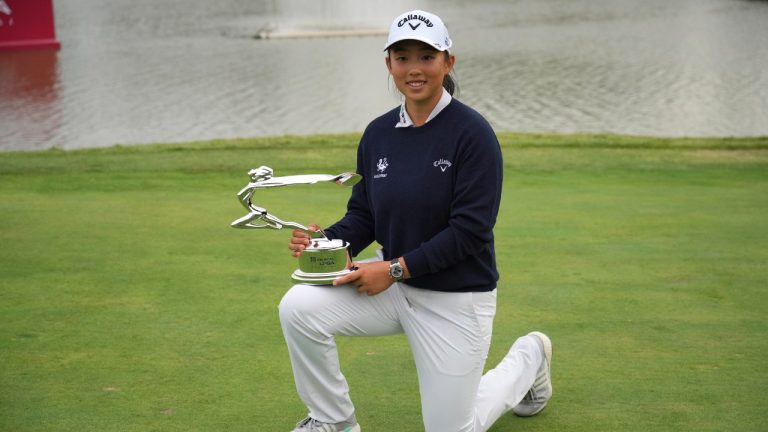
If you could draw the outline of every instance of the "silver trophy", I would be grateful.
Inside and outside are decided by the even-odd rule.
[[[275,229],[290,228],[308,233],[310,237],[310,245],[304,250],[299,258],[299,267],[291,276],[295,282],[316,285],[330,285],[334,279],[348,273],[347,262],[349,243],[339,239],[328,239],[322,231],[314,231],[296,222],[282,220],[270,213],[265,208],[253,205],[252,198],[255,191],[261,189],[303,184],[313,184],[321,182],[332,182],[342,186],[352,186],[358,183],[363,177],[353,172],[347,172],[336,175],[317,174],[274,177],[272,168],[266,166],[262,166],[248,171],[250,181],[237,195],[240,202],[250,213],[230,223],[233,228],[254,229]]]

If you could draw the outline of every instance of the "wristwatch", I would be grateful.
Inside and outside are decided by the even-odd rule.
[[[398,258],[391,260],[389,270],[389,274],[391,278],[398,282],[402,281],[404,278],[404,270],[400,263]]]

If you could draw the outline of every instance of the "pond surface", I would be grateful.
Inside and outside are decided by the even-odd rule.
[[[57,52],[0,52],[0,150],[66,149],[223,138],[362,131],[369,121],[400,102],[386,71],[382,51],[387,27],[396,14],[414,6],[440,14],[450,29],[457,58],[456,71],[461,91],[458,97],[485,115],[497,131],[552,132],[605,132],[662,136],[768,136],[768,1],[726,0],[474,0],[360,2],[353,0],[218,0],[68,0],[55,2],[56,31],[63,48]],[[372,31],[373,36],[300,39],[255,39],[262,31],[333,30],[350,28]]]

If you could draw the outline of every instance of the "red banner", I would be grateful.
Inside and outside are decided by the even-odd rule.
[[[52,0],[0,0],[0,50],[37,49],[37,48],[58,49],[60,44],[55,35],[54,17]]]

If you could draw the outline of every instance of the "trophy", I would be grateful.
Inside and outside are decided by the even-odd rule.
[[[313,184],[321,182],[332,182],[342,186],[352,186],[358,183],[363,177],[353,172],[347,172],[336,175],[317,174],[274,177],[272,168],[263,165],[248,172],[251,181],[237,194],[240,203],[250,212],[230,224],[233,228],[254,229],[274,229],[291,228],[308,233],[310,237],[310,244],[302,253],[299,258],[299,269],[293,272],[291,277],[295,282],[314,285],[331,285],[334,279],[348,273],[347,264],[349,243],[339,239],[328,239],[322,231],[312,231],[308,228],[296,222],[282,220],[270,213],[265,208],[253,205],[252,198],[256,190],[302,184]]]

